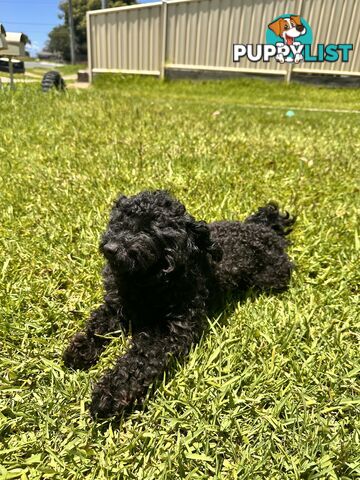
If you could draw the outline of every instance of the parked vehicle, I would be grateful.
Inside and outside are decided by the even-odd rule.
[[[13,69],[14,74],[21,74],[25,73],[25,66],[24,62],[16,59],[12,59]],[[9,72],[9,59],[6,57],[1,57],[0,60],[0,72],[10,73]]]

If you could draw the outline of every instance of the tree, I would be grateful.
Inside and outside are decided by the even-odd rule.
[[[86,27],[86,12],[90,10],[96,10],[101,8],[101,0],[72,0],[73,8],[73,15],[75,35],[76,53],[78,59],[85,60],[87,56]],[[46,46],[47,49],[52,52],[60,52],[66,62],[70,60],[69,22],[68,9],[68,0],[61,0],[59,6],[60,11],[59,18],[63,20],[63,24],[53,28],[53,29],[49,34],[49,39]],[[107,6],[110,8],[127,5],[135,4],[137,0],[107,0]]]
[[[49,39],[46,44],[46,50],[55,53],[60,53],[62,57],[65,61],[70,61],[70,49],[69,30],[66,25],[60,25],[53,28],[49,34]]]

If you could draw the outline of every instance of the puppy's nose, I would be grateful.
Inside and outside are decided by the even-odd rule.
[[[111,255],[116,253],[118,249],[118,245],[116,243],[112,242],[107,242],[103,247],[104,252]]]
[[[296,28],[297,31],[302,32],[304,30],[304,26],[302,25],[297,25]]]

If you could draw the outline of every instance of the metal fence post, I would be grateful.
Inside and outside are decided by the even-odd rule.
[[[161,8],[162,17],[161,34],[161,40],[160,63],[160,79],[164,79],[165,77],[165,69],[166,57],[167,47],[166,43],[167,39],[167,2],[163,1]]]
[[[91,31],[91,16],[89,10],[86,14],[87,18],[87,23],[86,21],[87,27],[87,46],[88,64],[88,68],[89,82],[91,85],[93,78],[93,68],[92,53],[91,42],[92,44]]]

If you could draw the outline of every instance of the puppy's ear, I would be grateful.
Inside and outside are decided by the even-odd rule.
[[[290,19],[294,21],[296,25],[302,25],[300,16],[298,15],[294,15],[296,16],[290,16]]]
[[[212,259],[216,262],[218,262],[222,259],[223,255],[223,251],[219,244],[216,242],[212,242],[211,240],[211,242],[207,249],[207,253],[211,255]]]
[[[209,253],[215,261],[220,261],[222,257],[222,249],[217,243],[212,241],[210,236],[210,232],[206,222],[202,221],[192,221],[188,223],[187,228],[192,237],[192,240],[198,249],[203,252]]]
[[[279,19],[269,24],[268,27],[271,30],[278,36],[280,36],[282,29],[282,24],[281,20],[283,19]]]

